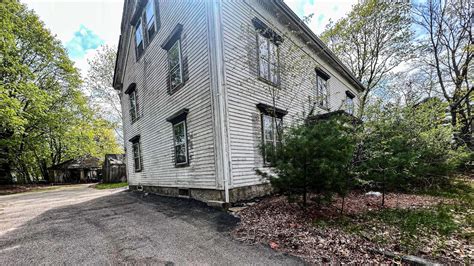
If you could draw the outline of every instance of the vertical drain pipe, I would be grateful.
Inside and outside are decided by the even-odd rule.
[[[225,200],[225,204],[230,202],[229,195],[230,167],[230,155],[228,143],[227,118],[227,105],[225,81],[225,72],[223,46],[221,11],[221,2],[217,0],[207,1],[210,18],[208,19],[209,35],[209,47],[212,85],[211,86],[215,88],[211,92],[213,95],[214,114],[215,122],[214,120],[216,139],[216,156],[217,176],[222,176]]]

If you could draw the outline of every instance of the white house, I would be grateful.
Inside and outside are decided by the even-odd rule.
[[[264,142],[277,141],[277,130],[294,122],[310,112],[324,113],[342,109],[352,113],[358,106],[358,95],[364,88],[349,70],[293,12],[282,0],[183,0],[179,1],[161,0],[125,0],[118,54],[113,85],[121,94],[128,177],[130,188],[170,195],[188,196],[201,200],[213,200],[231,202],[268,193],[269,184],[254,171],[267,167],[258,147]],[[271,123],[273,115],[279,123]]]

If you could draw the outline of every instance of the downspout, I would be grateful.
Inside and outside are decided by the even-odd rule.
[[[222,176],[223,182],[225,202],[230,203],[229,189],[230,173],[230,153],[228,147],[227,112],[226,101],[225,74],[222,30],[221,7],[221,1],[207,1],[209,14],[209,36],[210,46],[209,44],[211,75],[211,91],[214,108],[214,120],[216,139],[216,158],[217,174]]]

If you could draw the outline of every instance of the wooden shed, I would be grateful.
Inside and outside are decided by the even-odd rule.
[[[104,161],[103,168],[103,183],[109,183],[126,182],[127,178],[125,158],[125,154],[107,154]]]
[[[49,181],[52,183],[71,183],[90,182],[97,181],[101,168],[98,158],[91,156],[87,155],[82,157],[68,160],[59,164],[51,166],[48,170],[49,170]]]

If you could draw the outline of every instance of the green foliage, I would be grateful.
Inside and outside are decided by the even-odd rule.
[[[40,177],[47,178],[47,168],[52,165],[71,158],[89,154],[101,157],[106,154],[120,151],[113,139],[113,132],[109,123],[93,117],[93,111],[88,107],[86,99],[79,89],[81,82],[79,74],[60,43],[44,26],[38,16],[17,1],[1,1],[0,6],[0,48],[2,52],[0,56],[0,150],[6,151],[11,172],[19,182],[29,182]]]
[[[272,168],[265,171],[259,170],[257,173],[270,180],[272,185],[279,190],[290,195],[303,195],[304,202],[306,205],[306,197],[308,192],[314,192],[319,194],[319,201],[330,199],[333,193],[345,194],[348,188],[348,168],[352,158],[354,146],[353,129],[349,121],[346,117],[341,115],[327,120],[316,120],[312,122],[289,128],[282,138],[282,144],[274,148],[271,146],[263,147],[266,152],[266,156],[270,156],[272,162]]]
[[[96,185],[95,188],[98,189],[112,189],[126,187],[128,186],[128,183],[126,182],[122,182],[118,183],[101,183]]]
[[[388,74],[397,66],[412,55],[412,48],[411,41],[412,37],[410,12],[409,5],[403,4],[396,4],[378,0],[370,0],[360,4],[356,4],[348,15],[334,23],[330,23],[321,35],[322,39],[328,46],[350,69],[367,89],[361,95],[359,111],[362,114],[365,110],[365,106],[369,99],[370,93],[380,84],[385,82]]]
[[[448,235],[454,232],[458,228],[449,210],[449,206],[440,205],[433,209],[384,209],[379,212],[374,212],[370,214],[373,218],[378,219],[386,223],[398,227],[404,234],[413,235],[422,230],[434,231],[444,235]]]
[[[376,182],[383,190],[402,190],[424,188],[449,182],[448,174],[457,169],[469,156],[463,147],[452,147],[453,128],[443,122],[445,113],[446,104],[434,99],[419,105],[406,107],[376,105],[369,109],[360,137],[363,149],[362,155],[359,159],[357,166],[359,177]]]

